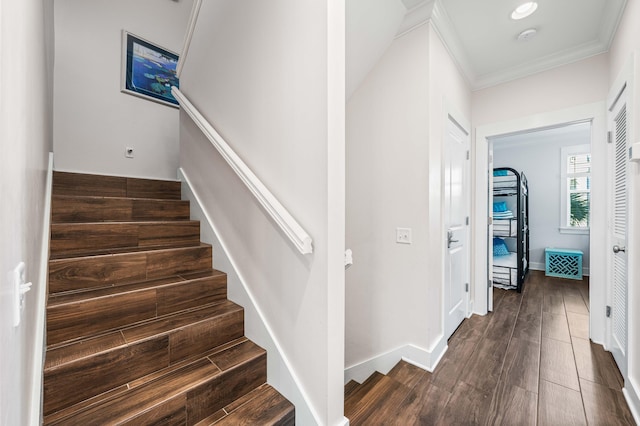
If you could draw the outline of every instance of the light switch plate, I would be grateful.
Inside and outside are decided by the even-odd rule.
[[[411,244],[412,242],[412,230],[409,228],[397,228],[396,237],[396,242],[402,244]]]

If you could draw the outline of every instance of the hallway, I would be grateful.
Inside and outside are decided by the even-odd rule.
[[[475,316],[464,321],[448,342],[450,347],[432,375],[401,360],[386,376],[376,373],[361,385],[351,382],[345,386],[345,414],[351,421],[350,425],[474,425],[478,424],[533,425],[635,425],[621,390],[623,382],[611,355],[600,346],[590,342],[588,336],[588,281],[581,282],[545,277],[543,272],[533,271],[528,275],[523,294],[498,289],[494,289],[494,312],[486,316]]]

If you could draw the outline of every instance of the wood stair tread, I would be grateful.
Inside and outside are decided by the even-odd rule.
[[[184,220],[176,220],[174,221],[108,222],[78,223],[63,223],[51,224],[50,251],[55,254],[93,253],[113,249],[123,249],[178,244],[189,244],[196,245],[200,243],[200,221]]]
[[[51,308],[71,304],[79,303],[91,299],[104,298],[124,293],[139,291],[147,289],[165,287],[189,281],[193,281],[226,276],[224,272],[213,269],[212,270],[182,275],[178,274],[165,277],[116,285],[79,290],[72,292],[66,292],[50,294],[47,303],[47,308]]]
[[[266,384],[252,393],[251,397],[239,404],[237,408],[229,407],[229,414],[212,423],[204,422],[199,422],[198,426],[216,425],[220,426],[227,425],[233,426],[238,425],[291,425],[295,424],[295,411],[293,405],[270,385]]]
[[[187,326],[219,316],[242,311],[242,307],[226,299],[224,302],[202,307],[157,318],[138,324],[131,325],[108,332],[98,336],[93,336],[71,342],[65,342],[47,347],[44,371],[47,372],[73,362],[120,348],[133,345],[141,341],[170,334]]]
[[[353,390],[348,398],[345,398],[344,405],[344,413],[350,412],[351,413],[355,411],[354,407],[358,405],[360,400],[367,394],[369,390],[375,386],[384,376],[382,373],[376,371],[370,376],[361,384]]]
[[[385,375],[383,375],[375,380],[375,384],[369,386],[364,395],[356,401],[352,401],[348,410],[345,402],[345,416],[349,418],[351,425],[363,425],[370,424],[373,417],[378,416],[382,413],[392,412],[398,408],[403,400],[407,397],[411,390],[410,388]]]
[[[222,350],[215,350],[201,357],[129,383],[127,387],[105,394],[90,401],[80,403],[45,417],[45,425],[66,424],[76,425],[119,424],[130,421],[140,424],[154,423],[167,417],[178,419],[178,424],[185,424],[192,413],[196,417],[207,417],[198,412],[203,410],[198,406],[199,395],[204,395],[224,386],[222,380],[229,372],[243,368],[251,372],[259,364],[264,371],[256,375],[257,387],[266,380],[266,358],[264,349],[246,339],[239,339],[232,345],[226,345]],[[250,386],[240,380],[234,387],[242,388]],[[213,407],[215,412],[231,401],[222,401],[219,408]],[[218,360],[233,359],[233,363],[223,363]],[[243,356],[230,356],[228,352],[241,353]],[[233,394],[227,389],[227,394]],[[190,401],[192,395],[195,401]],[[198,420],[188,422],[193,424]]]
[[[199,273],[205,273],[211,270],[212,260],[212,245],[200,243],[201,244],[182,247],[155,247],[137,251],[112,253],[94,254],[87,256],[82,256],[49,260],[49,293],[53,294],[78,291],[83,291],[87,289],[105,287],[179,275],[186,277]]]
[[[47,343],[52,346],[100,334],[141,322],[151,320],[180,312],[227,301],[226,274],[216,271],[205,274],[199,274],[188,279],[178,276],[76,292],[53,295],[49,298],[47,309]]]
[[[52,187],[53,195],[82,195],[97,196],[95,195],[122,197],[154,198],[169,199],[180,199],[181,185],[180,181],[167,180],[145,179],[116,176],[111,176],[84,174],[58,171],[54,171],[53,176],[53,183]]]
[[[63,261],[68,259],[91,258],[98,256],[109,256],[121,254],[127,254],[153,252],[155,253],[163,251],[182,249],[187,249],[195,247],[211,247],[211,245],[203,242],[198,242],[198,244],[172,244],[158,245],[146,247],[133,247],[115,248],[82,252],[76,252],[66,253],[64,252],[51,254],[49,262]]]
[[[132,221],[181,220],[189,220],[190,210],[188,200],[144,198],[110,197],[106,196],[68,195],[52,195],[52,212],[51,223],[112,222]]]
[[[360,386],[360,384],[354,380],[351,380],[345,385],[344,390],[344,398],[345,400],[350,397],[353,392]]]
[[[174,203],[178,204],[183,203],[189,203],[189,201],[178,199],[147,198],[139,197],[112,196],[94,195],[59,195],[53,194],[52,197],[57,199],[76,200],[74,199],[101,200],[120,200],[143,201],[157,201],[165,203]]]

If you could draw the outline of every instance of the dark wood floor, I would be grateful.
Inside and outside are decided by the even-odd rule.
[[[588,336],[588,283],[545,277],[542,272],[531,271],[522,294],[498,289],[494,290],[494,312],[484,316],[473,316],[465,321],[450,339],[448,351],[432,374],[401,361],[388,375],[374,374],[361,385],[351,381],[345,388],[345,414],[351,421],[351,425],[429,425],[635,425],[621,391],[623,380],[610,354],[599,345],[591,343]]]

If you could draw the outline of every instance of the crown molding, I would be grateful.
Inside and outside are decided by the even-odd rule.
[[[605,9],[605,14],[603,18],[603,21],[599,35],[599,40],[606,44],[608,51],[615,37],[619,25],[626,8],[627,0],[609,0],[609,2],[616,5],[616,7],[610,7]]]
[[[427,0],[415,6],[407,11],[403,20],[399,27],[395,37],[396,38],[400,37],[418,27],[425,24],[431,19],[432,13],[436,0]]]
[[[528,62],[496,72],[478,75],[474,72],[467,55],[441,0],[428,0],[414,7],[408,11],[397,33],[396,38],[401,36],[426,23],[430,22],[469,85],[472,91],[480,90],[525,77],[585,59],[608,51],[615,37],[616,31],[624,12],[628,0],[609,0],[617,7],[607,7],[604,16],[598,39],[580,46],[564,50],[533,61]]]
[[[480,90],[532,75],[575,62],[603,53],[607,52],[608,48],[607,44],[602,41],[598,40],[593,42],[587,43],[575,48],[567,49],[539,59],[508,68],[502,71],[491,73],[476,77],[472,82],[471,87],[472,90]]]
[[[475,79],[475,74],[462,44],[455,30],[451,20],[440,0],[435,0],[432,13],[431,20],[434,29],[440,38],[446,49],[458,67],[460,71],[470,87],[473,87],[473,83]]]

